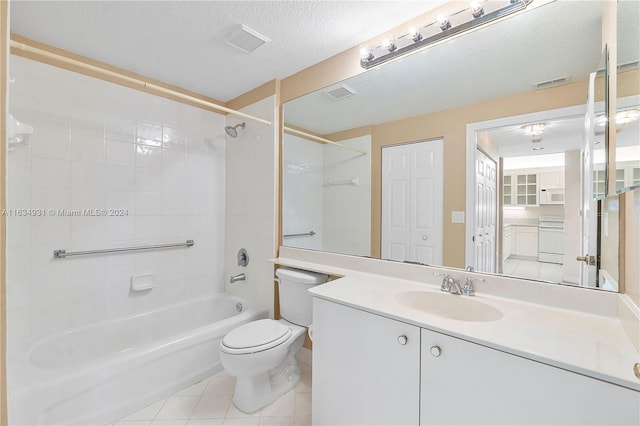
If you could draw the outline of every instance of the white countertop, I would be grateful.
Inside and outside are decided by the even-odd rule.
[[[323,265],[292,259],[279,258],[275,260],[276,264],[327,273],[343,277],[309,290],[316,297],[339,303],[456,337],[509,353],[640,391],[640,381],[633,375],[633,364],[640,361],[640,354],[626,334],[618,317],[593,314],[485,294],[476,285],[476,295],[472,298],[498,308],[504,315],[499,320],[484,322],[472,322],[449,319],[420,310],[411,309],[398,303],[395,296],[402,291],[430,291],[439,292],[439,280],[436,276],[427,283]],[[452,295],[449,297],[470,297]]]

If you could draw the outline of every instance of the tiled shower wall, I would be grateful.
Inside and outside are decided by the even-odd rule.
[[[276,202],[275,189],[277,185],[276,140],[275,126],[270,126],[253,121],[246,120],[246,128],[238,128],[237,138],[227,138],[226,153],[225,187],[226,203],[225,245],[226,259],[226,291],[244,297],[269,309],[272,316],[274,303],[273,264],[270,260],[276,257],[275,242]],[[240,110],[239,111],[276,123],[275,111],[277,111],[275,96],[269,96]],[[237,251],[244,247],[249,255],[249,264],[245,267],[237,265]],[[233,115],[226,115],[226,124],[233,126],[245,120]],[[244,273],[247,279],[230,284],[229,275]]]
[[[19,120],[35,127],[29,146],[10,146],[8,154],[7,299],[9,339],[43,336],[69,327],[153,309],[188,299],[223,291],[224,207],[224,116],[15,56],[10,56],[10,112]],[[54,249],[86,250],[114,247],[183,242],[189,239],[196,241],[194,247],[53,259]],[[151,273],[157,287],[143,292],[130,292],[131,276]],[[84,209],[107,209],[107,215],[90,216]],[[13,209],[39,209],[19,216]]]
[[[316,234],[312,236],[291,237],[283,240],[284,246],[366,256],[370,255],[371,201],[371,167],[370,163],[371,139],[370,135],[340,141],[340,143],[368,153],[364,155],[338,146],[321,144],[285,133],[283,157],[283,234],[306,233],[313,230]],[[327,181],[343,181],[356,178],[358,185],[326,185]]]

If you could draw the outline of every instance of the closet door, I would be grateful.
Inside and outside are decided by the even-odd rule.
[[[438,139],[383,148],[382,153],[382,258],[400,261],[411,261],[437,265],[442,265],[443,157],[443,139]]]

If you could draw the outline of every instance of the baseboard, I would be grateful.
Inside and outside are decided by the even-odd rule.
[[[304,363],[310,365],[312,365],[312,351],[308,349],[303,347],[298,354],[297,358],[299,362]]]

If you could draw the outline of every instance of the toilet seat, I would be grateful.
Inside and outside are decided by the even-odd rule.
[[[270,349],[283,343],[291,337],[292,333],[291,329],[277,321],[270,319],[264,319],[245,324],[233,330],[224,337],[220,346],[223,351],[230,354],[245,354],[258,352]]]

